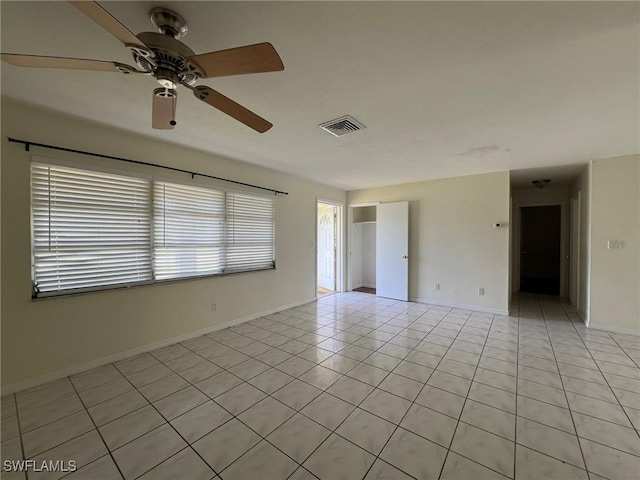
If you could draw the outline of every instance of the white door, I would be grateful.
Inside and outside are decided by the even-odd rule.
[[[336,207],[329,205],[318,205],[318,226],[317,230],[318,236],[317,248],[318,276],[318,286],[334,291],[336,284],[335,265],[336,260],[335,253],[335,225]]]
[[[408,297],[408,202],[385,203],[377,206],[376,229],[376,294],[383,297],[407,301]]]

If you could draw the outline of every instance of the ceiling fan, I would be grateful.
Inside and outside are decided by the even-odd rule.
[[[187,24],[179,14],[164,8],[151,9],[151,21],[159,32],[145,32],[135,35],[95,1],[69,1],[76,7],[110,33],[130,49],[137,68],[117,62],[61,57],[11,54],[1,54],[2,60],[14,66],[118,72],[126,74],[141,74],[153,76],[162,87],[153,90],[152,125],[153,129],[173,129],[176,124],[175,118],[178,84],[191,90],[197,98],[261,133],[265,132],[273,126],[270,122],[209,87],[195,84],[200,79],[245,74],[282,71],[284,66],[277,52],[270,43],[262,43],[196,55],[188,46],[177,40],[187,34]]]

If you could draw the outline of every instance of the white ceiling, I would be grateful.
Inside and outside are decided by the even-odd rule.
[[[198,53],[267,41],[274,45],[286,65],[283,72],[213,79],[202,81],[270,120],[275,126],[263,136],[195,99],[186,88],[180,91],[175,131],[151,130],[151,91],[157,86],[152,78],[114,73],[22,69],[2,64],[2,95],[160,139],[279,170],[349,190],[437,178],[503,170],[535,169],[583,164],[590,159],[640,153],[640,2],[253,2],[106,2],[101,4],[135,33],[153,30],[147,11],[161,5],[174,9],[188,21],[189,34],[182,40]],[[67,2],[0,2],[2,52],[95,58],[132,64],[128,51],[116,40]],[[350,113],[368,129],[337,139],[316,125]]]

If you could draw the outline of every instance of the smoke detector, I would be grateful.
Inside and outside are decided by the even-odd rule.
[[[340,137],[366,128],[363,124],[348,115],[342,117],[320,124],[319,127],[337,137]]]

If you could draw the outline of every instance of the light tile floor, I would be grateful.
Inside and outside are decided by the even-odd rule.
[[[529,479],[638,479],[640,475],[640,337],[585,329],[573,310],[555,298],[524,295],[514,298],[512,317],[421,304],[398,302],[354,292],[323,297],[318,301],[2,398],[2,459],[75,460],[80,469],[65,478],[74,479],[314,479],[473,479],[506,478]],[[30,473],[28,479],[59,478],[63,472]],[[2,478],[25,478],[24,474],[3,472]]]

